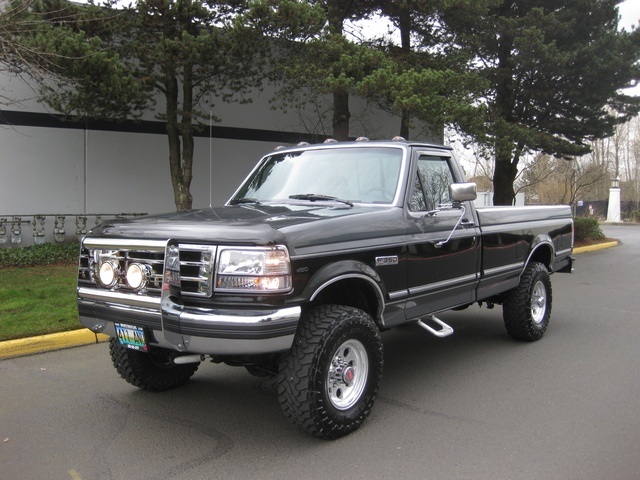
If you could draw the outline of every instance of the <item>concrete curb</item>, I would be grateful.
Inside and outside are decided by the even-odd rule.
[[[56,333],[52,334],[0,342],[0,359],[11,358],[61,349],[98,343],[106,341],[109,337],[102,334],[96,334],[87,329],[81,329],[72,331]]]
[[[618,241],[610,241],[612,242],[607,242],[599,244],[591,245],[582,247],[574,248],[573,253],[577,254],[595,251],[606,249],[617,246],[621,243]]]
[[[0,342],[0,360],[10,358],[23,356],[55,350],[104,342],[108,340],[108,336],[101,334],[96,334],[87,329],[82,329],[73,331],[52,334],[28,338]],[[575,254],[590,252],[610,248],[619,245],[618,241],[599,244],[576,248],[572,251]]]

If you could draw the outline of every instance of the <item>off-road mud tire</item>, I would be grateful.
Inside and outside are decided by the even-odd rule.
[[[516,340],[533,342],[542,338],[549,324],[552,304],[552,289],[548,271],[542,263],[532,262],[527,267],[522,275],[518,286],[505,294],[503,305],[503,317],[506,329],[509,335]]]
[[[116,339],[112,338],[109,344],[110,355],[114,366],[122,378],[132,385],[145,390],[156,391],[163,391],[179,387],[186,384],[199,367],[199,363],[178,364],[172,363],[176,353],[170,350],[151,347],[148,353],[137,351],[120,345]]]
[[[341,437],[358,429],[368,416],[375,401],[383,370],[383,349],[379,331],[371,317],[360,309],[336,305],[323,305],[304,314],[300,321],[292,349],[281,361],[277,383],[277,391],[281,407],[285,417],[305,431],[314,436],[329,439]]]

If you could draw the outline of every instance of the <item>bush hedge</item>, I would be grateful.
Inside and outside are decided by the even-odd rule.
[[[603,240],[605,236],[600,227],[598,220],[594,218],[576,217],[574,220],[574,234],[576,241]]]
[[[23,247],[8,247],[0,248],[0,268],[5,267],[17,267],[47,265],[70,265],[78,263],[79,245],[77,242],[66,242],[64,243],[48,243]]]
[[[640,223],[640,211],[636,210],[634,210],[630,212],[628,216],[628,220],[635,223]]]

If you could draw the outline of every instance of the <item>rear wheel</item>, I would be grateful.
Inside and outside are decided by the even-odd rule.
[[[548,270],[542,263],[534,262],[528,265],[521,277],[520,284],[515,288],[506,294],[503,305],[503,318],[508,334],[516,340],[529,341],[539,340],[544,334],[549,323],[552,303],[552,290]]]
[[[198,369],[199,363],[177,364],[173,362],[176,354],[172,350],[150,347],[149,352],[145,353],[122,346],[115,338],[111,338],[109,346],[110,354],[114,366],[122,378],[131,384],[139,388],[152,391],[163,391],[179,387],[185,384]]]
[[[359,428],[369,414],[374,403],[382,373],[383,363],[382,344],[378,329],[369,315],[360,310],[346,306],[326,305],[310,311],[301,319],[292,350],[282,359],[278,381],[278,396],[284,415],[301,428],[314,436],[331,439],[343,436]]]

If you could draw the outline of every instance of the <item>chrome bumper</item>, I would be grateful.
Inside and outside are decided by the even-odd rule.
[[[286,350],[291,347],[301,312],[300,307],[289,307],[277,309],[209,309],[186,306],[176,302],[169,297],[159,298],[80,287],[78,291],[78,303],[80,322],[94,332],[115,336],[115,323],[120,322],[144,328],[152,345],[184,352],[215,355],[245,355],[271,353]]]

